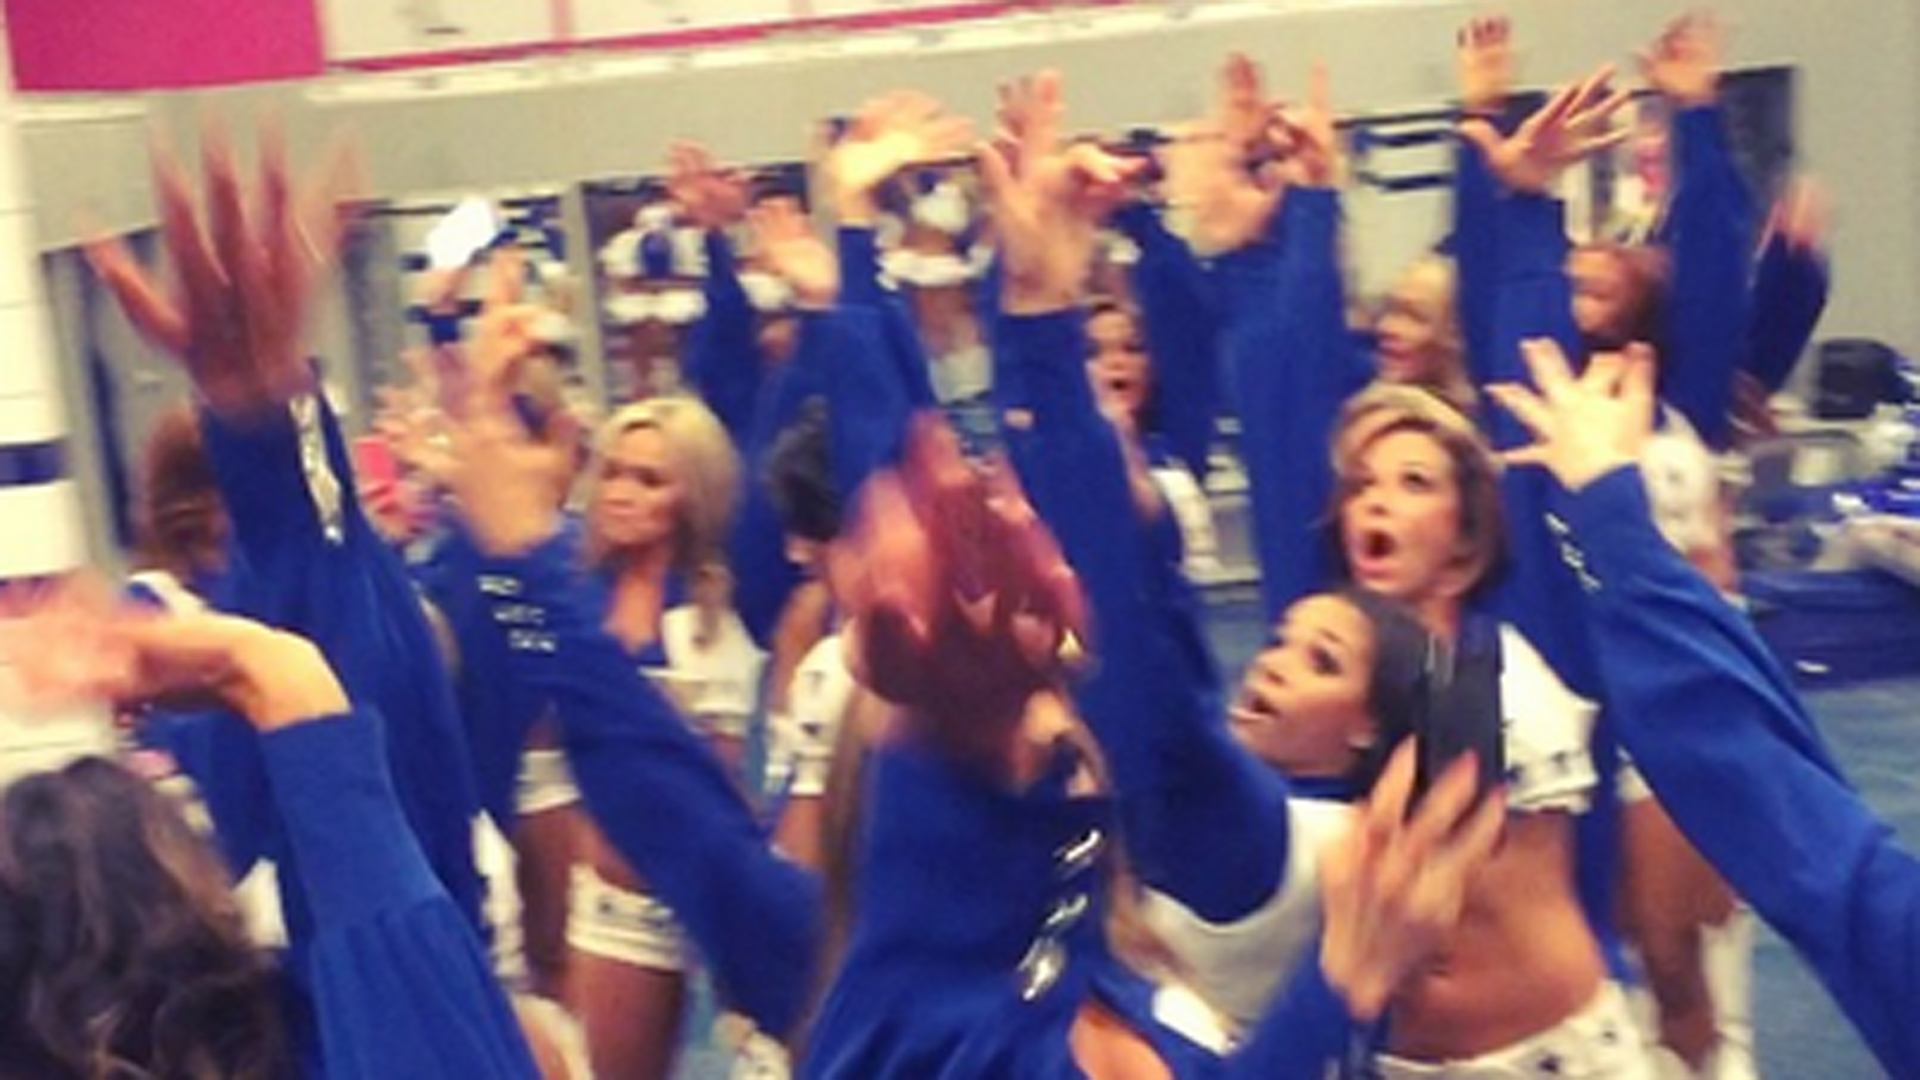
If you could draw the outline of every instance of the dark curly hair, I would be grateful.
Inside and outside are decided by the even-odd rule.
[[[39,1080],[276,1080],[289,1074],[279,976],[246,936],[227,875],[211,849],[195,835],[169,800],[114,763],[94,758],[16,782],[0,802],[0,1047],[0,1077]]]

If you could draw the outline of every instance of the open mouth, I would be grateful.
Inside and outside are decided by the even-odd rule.
[[[1358,548],[1361,558],[1372,563],[1389,558],[1394,554],[1397,548],[1397,542],[1389,533],[1380,529],[1364,529],[1360,535]]]
[[[1234,727],[1243,731],[1269,726],[1281,719],[1281,714],[1273,704],[1259,695],[1244,691],[1229,711],[1229,719]]]

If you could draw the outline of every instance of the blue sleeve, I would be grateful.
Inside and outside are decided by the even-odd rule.
[[[515,794],[522,757],[531,729],[549,706],[512,678],[505,643],[492,624],[492,609],[478,588],[477,575],[481,557],[461,524],[456,522],[442,541],[430,571],[421,574],[422,587],[437,606],[452,635],[461,660],[454,687],[460,716],[463,721],[480,805],[505,834],[510,835],[518,813]]]
[[[1914,1024],[1914,1003],[1920,1000],[1920,861],[1897,847],[1891,831],[1846,784],[1785,674],[1746,620],[1663,543],[1653,525],[1637,470],[1621,469],[1571,497],[1568,514],[1596,583],[1588,601],[1606,683],[1617,710],[1621,740],[1675,822],[1741,896],[1806,959],[1891,1073],[1904,1075],[1920,1057],[1920,1025]]]
[[[1349,1053],[1356,1028],[1343,1001],[1325,977],[1317,947],[1303,961],[1236,1054],[1228,1062],[1228,1074],[1237,1080],[1321,1080],[1340,1075],[1339,1069]]]
[[[808,1002],[820,940],[820,884],[810,873],[780,858],[725,769],[702,738],[693,733],[601,628],[598,610],[576,577],[563,547],[549,543],[523,558],[493,561],[481,583],[508,641],[514,677],[555,703],[570,764],[595,821],[620,853],[679,916],[710,967],[725,1000],[770,1034],[792,1031]]]
[[[1498,202],[1503,197],[1500,184],[1477,145],[1457,136],[1452,231],[1446,246],[1456,270],[1456,308],[1460,324],[1465,361],[1472,383],[1477,389],[1497,380],[1488,362],[1491,356],[1499,277],[1497,227]]]
[[[448,894],[477,921],[482,887],[470,853],[472,820],[479,807],[468,751],[443,658],[425,618],[419,594],[396,556],[381,540],[359,506],[344,441],[330,409],[316,397],[256,426],[242,427],[203,413],[202,430],[231,520],[233,540],[248,571],[235,587],[234,606],[243,614],[302,635],[320,647],[354,700],[368,703],[384,716],[388,751],[407,818]],[[297,933],[298,913],[289,911],[289,930]]]
[[[1367,380],[1367,372],[1355,353],[1345,323],[1344,297],[1335,254],[1341,212],[1336,192],[1297,188],[1286,195],[1275,224],[1283,239],[1270,238],[1223,258],[1218,265],[1224,317],[1224,345],[1242,422],[1242,457],[1249,476],[1255,549],[1259,555],[1264,612],[1271,624],[1296,600],[1324,588],[1336,575],[1321,525],[1334,492],[1329,449],[1344,401]]]
[[[1735,165],[1718,107],[1684,109],[1673,120],[1676,172],[1667,225],[1673,272],[1667,303],[1659,386],[1661,398],[1677,408],[1710,446],[1724,446],[1730,431],[1734,377],[1744,357],[1745,343],[1737,329],[1749,325],[1748,310],[1754,212],[1752,198]]]
[[[832,465],[843,506],[852,506],[857,492],[871,474],[897,462],[915,406],[884,341],[883,316],[872,310],[849,307],[803,315],[800,349],[818,351],[826,379]]]
[[[538,1074],[506,996],[491,973],[479,937],[435,877],[401,812],[389,774],[378,715],[370,712],[303,723],[261,736],[262,754],[299,868],[298,877],[316,926],[307,965],[327,1075],[370,1080],[537,1078]]]
[[[899,386],[904,390],[911,409],[936,408],[937,401],[931,380],[931,363],[912,314],[900,294],[883,286],[876,234],[872,228],[841,227],[836,234],[842,279],[842,307],[871,310],[879,316],[881,334]]]
[[[1239,918],[1273,895],[1285,866],[1288,836],[1284,786],[1231,739],[1209,667],[1195,662],[1187,643],[1201,640],[1186,608],[1168,602],[1170,580],[1179,570],[1153,557],[1130,488],[1118,436],[1098,410],[1084,372],[1085,325],[1077,312],[1032,317],[1000,316],[995,363],[1016,375],[1010,381],[995,377],[996,401],[1007,419],[1009,453],[1036,511],[1052,530],[1086,592],[1093,615],[1097,672],[1077,688],[1076,700],[1107,755],[1121,798],[1129,848],[1143,881],[1214,922]],[[1021,398],[1007,397],[1008,385],[1019,386]]]
[[[1830,288],[1829,269],[1826,259],[1818,253],[1797,250],[1776,235],[1762,250],[1755,273],[1744,370],[1758,380],[1770,394],[1784,387],[1807,346],[1825,310]]]
[[[1113,221],[1141,250],[1129,277],[1139,307],[1152,370],[1151,428],[1165,439],[1168,451],[1199,479],[1206,478],[1214,433],[1219,371],[1219,340],[1217,314],[1208,276],[1185,243],[1167,229],[1158,211],[1142,202],[1123,207]]]
[[[748,436],[761,390],[763,358],[757,342],[755,311],[739,279],[734,251],[724,235],[715,231],[706,234],[707,275],[704,287],[705,312],[688,330],[684,351],[684,369],[688,378],[738,445]]]
[[[744,464],[740,508],[728,538],[727,559],[735,580],[734,607],[751,635],[763,645],[769,641],[791,593],[801,580],[801,571],[786,555],[785,532],[764,478],[767,457],[783,430],[795,421],[809,398],[826,396],[833,357],[818,333],[810,335],[804,320],[794,356],[762,384],[749,431],[738,447]]]
[[[1578,595],[1579,585],[1563,558],[1550,511],[1553,489],[1551,479],[1536,469],[1509,469],[1500,480],[1506,516],[1507,567],[1495,602],[1500,612],[1531,643],[1566,684],[1584,697],[1597,698],[1597,679],[1584,625],[1563,615],[1570,598]],[[1495,308],[1494,335],[1484,362],[1492,381],[1529,383],[1520,345],[1527,339],[1546,338],[1557,341],[1569,357],[1579,357],[1578,336],[1571,309],[1571,288],[1565,267],[1568,247],[1561,203],[1544,197],[1516,194],[1499,201],[1496,228],[1500,273]],[[1490,409],[1489,435],[1496,452],[1527,445],[1531,438],[1509,413]]]

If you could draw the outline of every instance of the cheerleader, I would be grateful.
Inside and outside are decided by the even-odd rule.
[[[466,913],[451,900],[427,862],[393,788],[379,712],[350,703],[348,692],[313,644],[247,620],[202,612],[159,618],[149,611],[43,599],[37,609],[7,626],[7,663],[28,703],[86,698],[134,710],[153,703],[217,709],[243,718],[258,745],[262,774],[298,875],[288,878],[306,914],[302,1007],[256,942],[248,940],[217,855],[197,838],[172,804],[112,762],[85,757],[6,782],[0,819],[0,1039],[8,1047],[0,1075],[81,1078],[107,1069],[150,1075],[203,1074],[264,1080],[274,1077],[527,1080],[540,1075]],[[61,657],[31,643],[53,640],[74,646]],[[317,1027],[317,1046],[302,1042],[307,1024]]]
[[[282,147],[269,138],[262,172],[263,210],[248,214],[232,152],[216,131],[205,136],[208,211],[204,220],[179,165],[163,152],[156,169],[170,261],[180,278],[179,303],[151,283],[121,245],[103,243],[90,250],[94,264],[138,328],[159,346],[181,358],[203,401],[199,421],[231,527],[234,608],[310,634],[354,693],[378,706],[401,805],[447,895],[478,924],[482,888],[471,853],[472,820],[479,810],[465,742],[440,654],[412,585],[359,508],[344,442],[300,344],[312,283],[337,239],[337,225],[315,232],[292,210],[291,183]],[[314,926],[257,748],[233,740],[228,730],[221,768],[195,778],[222,832],[264,837],[263,846],[278,867],[294,984],[307,989],[320,974],[307,963]],[[308,1050],[314,1034],[296,1024],[296,1044]]]
[[[1679,827],[1742,897],[1805,958],[1892,1076],[1911,1076],[1920,1050],[1912,1014],[1920,956],[1912,945],[1920,906],[1920,865],[1848,786],[1781,668],[1748,622],[1659,535],[1652,521],[1642,480],[1633,466],[1653,422],[1655,376],[1650,358],[1610,356],[1594,359],[1576,380],[1560,348],[1543,340],[1530,344],[1527,357],[1533,388],[1505,386],[1496,395],[1525,425],[1535,440],[1512,455],[1516,462],[1546,465],[1559,486],[1584,586],[1585,603],[1609,696],[1619,706],[1621,742]]]

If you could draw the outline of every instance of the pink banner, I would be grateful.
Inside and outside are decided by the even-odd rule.
[[[314,0],[5,0],[8,34],[17,86],[24,91],[115,91],[228,85],[311,77],[323,71],[322,42]]]

